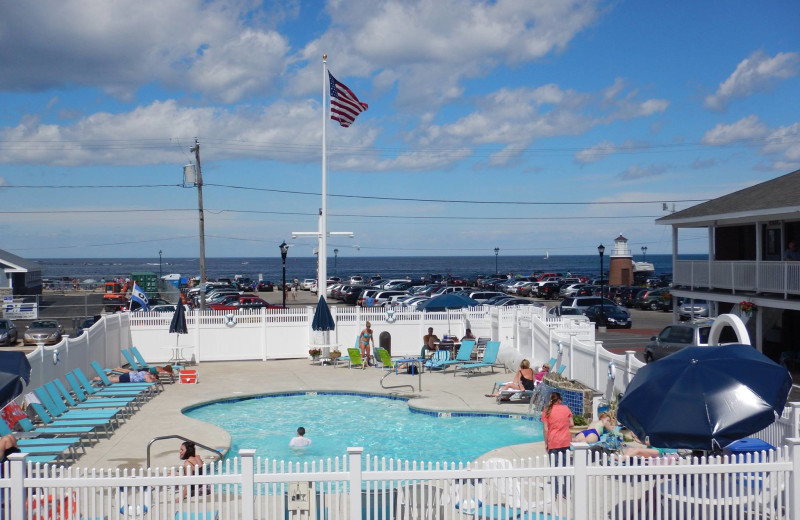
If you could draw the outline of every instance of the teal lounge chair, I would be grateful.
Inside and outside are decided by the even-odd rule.
[[[431,358],[425,362],[425,367],[429,370],[442,370],[447,366],[442,364],[450,360],[450,350],[441,350],[435,352]]]
[[[454,376],[459,370],[466,371],[468,376],[471,376],[474,372],[486,367],[491,369],[493,374],[497,361],[497,356],[499,352],[500,342],[498,341],[489,341],[485,350],[483,360],[480,362],[461,363],[455,366],[454,372]]]
[[[113,396],[126,397],[135,397],[138,399],[143,400],[151,394],[152,387],[140,387],[135,384],[130,384],[112,385],[109,387],[95,387],[92,383],[85,375],[80,368],[73,370],[73,373],[88,395],[107,397]]]
[[[44,387],[39,387],[34,390],[35,395],[39,398],[43,407],[51,417],[58,419],[69,419],[78,420],[97,421],[97,424],[112,423],[116,426],[119,424],[116,418],[117,412],[112,411],[110,414],[107,412],[91,410],[69,410],[63,402],[60,403],[53,399]]]
[[[96,400],[106,400],[110,402],[116,402],[140,408],[141,402],[138,392],[123,393],[109,392],[101,389],[97,389],[89,385],[89,389],[85,388],[80,382],[76,372],[72,372],[65,375],[69,384],[76,399],[81,402]]]
[[[128,417],[132,416],[133,412],[132,399],[123,399],[111,397],[88,399],[85,394],[81,394],[82,398],[77,398],[78,394],[73,395],[60,380],[56,379],[53,383],[68,406],[72,409],[119,409]]]
[[[141,392],[153,392],[157,387],[158,383],[140,382],[142,383],[112,383],[108,378],[105,372],[98,362],[94,361],[90,363],[100,379],[105,388],[118,388],[122,387],[126,390],[138,390]]]
[[[470,362],[472,351],[476,344],[475,340],[463,340],[459,349],[456,355],[456,358],[440,362],[439,365],[442,369],[442,373],[446,372],[447,367],[467,362]]]
[[[129,350],[140,365],[149,368],[153,365],[148,364],[136,346],[130,346]],[[182,365],[171,364],[172,368],[179,371],[185,367]]]
[[[110,408],[104,407],[100,408],[86,407],[81,408],[73,407],[67,403],[62,395],[59,391],[54,381],[52,381],[44,384],[44,389],[51,399],[51,403],[44,403],[46,408],[52,403],[55,407],[52,407],[51,413],[56,412],[60,414],[69,413],[76,415],[81,414],[86,417],[105,418],[111,419],[123,414],[123,409],[117,406]],[[70,395],[70,401],[75,402],[71,397]]]
[[[85,454],[85,449],[83,445],[81,437],[65,437],[41,436],[16,438],[20,433],[13,432],[8,426],[5,421],[0,420],[0,436],[4,436],[10,434],[15,436],[18,447],[29,446],[33,447],[42,446],[60,446],[79,445]]]
[[[40,403],[30,403],[32,408],[44,425],[33,427],[32,423],[26,419],[20,420],[18,424],[26,431],[34,431],[40,433],[47,433],[57,435],[72,435],[81,434],[85,436],[93,435],[99,441],[98,429],[103,427],[108,438],[111,433],[109,421],[102,421],[90,419],[54,419]]]
[[[148,370],[151,368],[148,364],[140,365],[131,353],[127,349],[123,349],[121,352],[124,357],[131,368],[131,369],[139,371],[140,370]]]

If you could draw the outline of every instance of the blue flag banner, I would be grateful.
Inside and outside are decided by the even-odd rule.
[[[148,311],[149,307],[149,301],[146,295],[135,282],[133,288],[131,295],[131,303],[136,302],[141,306],[143,311]]]

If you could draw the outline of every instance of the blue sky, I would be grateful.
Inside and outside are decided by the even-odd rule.
[[[495,246],[508,255],[596,254],[596,246],[624,233],[635,253],[645,244],[650,254],[671,252],[670,229],[653,224],[665,203],[678,209],[800,169],[800,4],[789,0],[764,3],[740,1],[673,2],[597,1],[459,1],[453,0],[278,2],[192,0],[96,2],[65,0],[58,2],[1,2],[0,16],[0,247],[24,257],[114,257],[198,256],[197,190],[179,185],[195,136],[200,140],[208,256],[272,256],[293,231],[316,231],[321,188],[322,54],[327,53],[329,70],[370,106],[349,129],[328,120],[329,231],[354,231],[355,238],[330,237],[328,255],[338,246],[339,256],[446,255],[491,255]],[[705,232],[681,234],[681,252],[705,252]],[[312,238],[298,238],[293,255],[311,256]]]

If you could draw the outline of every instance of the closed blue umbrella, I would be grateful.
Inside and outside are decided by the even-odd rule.
[[[434,297],[418,306],[418,308],[431,312],[438,312],[450,309],[458,309],[476,306],[480,306],[479,302],[459,293],[450,293]]]
[[[643,441],[647,438],[652,446],[663,448],[710,450],[721,448],[761,430],[772,424],[782,412],[792,385],[792,378],[787,370],[748,345],[735,344],[722,346],[690,347],[641,368],[628,386],[618,406],[617,419]]]
[[[31,366],[24,352],[15,351],[13,352],[4,352],[0,353],[0,408],[5,406],[21,394],[23,390],[23,379],[27,384],[30,378]]]
[[[169,329],[169,333],[188,334],[188,329],[185,315],[185,311],[183,306],[180,301],[176,304],[176,309],[173,315],[170,325]]]
[[[335,323],[327,303],[324,296],[320,296],[312,322],[312,330],[319,331],[329,331],[335,329]]]

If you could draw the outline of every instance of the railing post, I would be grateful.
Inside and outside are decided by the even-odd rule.
[[[792,466],[792,469],[790,473],[788,495],[790,516],[791,520],[800,520],[800,438],[795,437],[786,440],[791,450],[790,454]]]
[[[625,366],[626,370],[625,377],[625,383],[626,387],[630,383],[632,376],[631,377],[632,367],[632,361],[635,357],[635,351],[625,351],[626,357],[626,361]]]
[[[600,378],[599,357],[600,349],[603,348],[603,341],[595,341],[594,358],[594,371],[595,375],[594,380],[594,387],[596,390],[600,390]]]
[[[25,517],[25,496],[24,481],[26,470],[26,453],[15,453],[8,456],[8,460],[10,464],[10,472],[11,476],[10,481],[10,504],[5,505],[10,507],[10,515],[9,520],[23,520]]]
[[[576,333],[571,331],[570,333],[569,354],[569,378],[574,380],[574,338]]]
[[[347,447],[348,456],[349,472],[350,476],[349,480],[350,496],[350,520],[362,520],[362,461],[363,447]]]
[[[573,444],[573,468],[574,472],[572,494],[575,520],[589,520],[588,501],[588,492],[589,486],[587,470],[588,444],[583,442]]]
[[[256,450],[252,449],[240,449],[239,454],[241,462],[242,490],[242,499],[241,520],[254,520],[254,502],[255,498],[254,487],[254,475],[255,471],[254,458]]]

